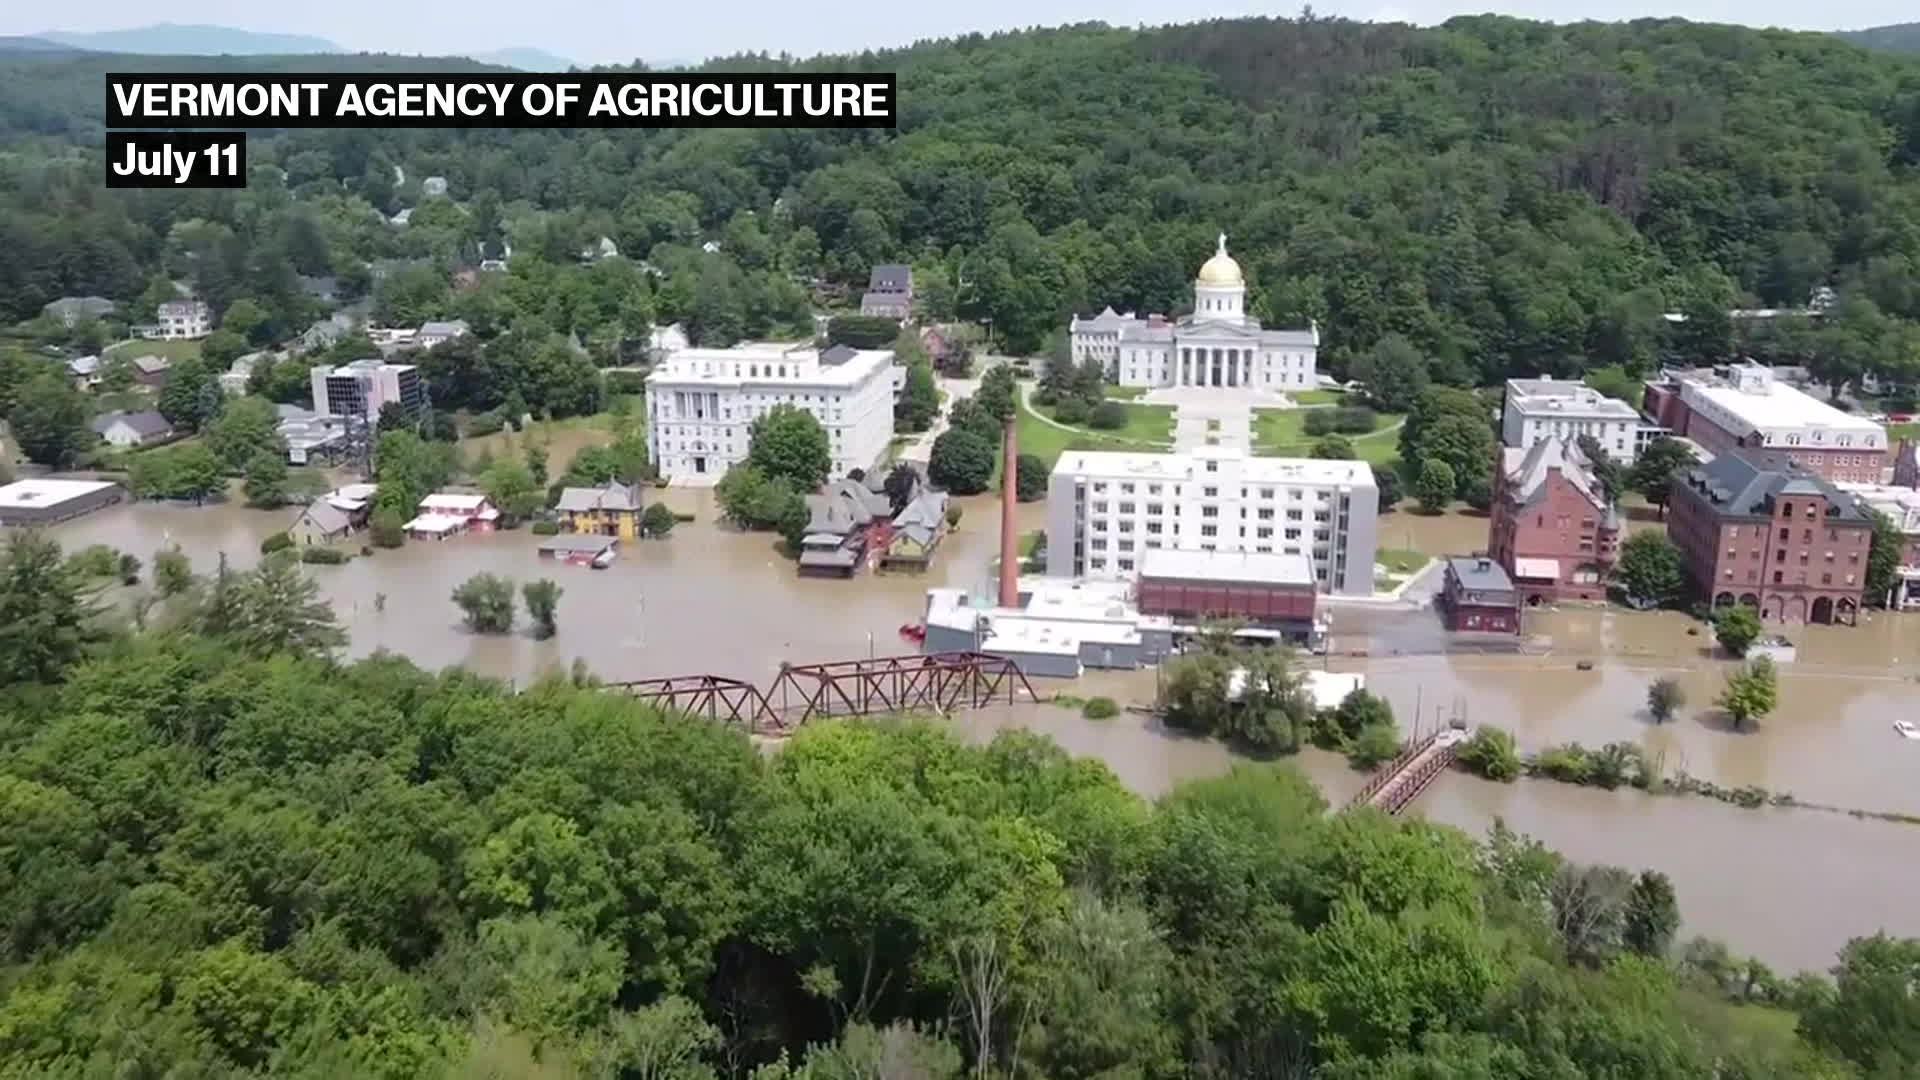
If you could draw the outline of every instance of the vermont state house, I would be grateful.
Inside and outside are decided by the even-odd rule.
[[[1114,312],[1111,307],[1091,319],[1074,318],[1070,325],[1071,350],[1076,363],[1092,359],[1105,365],[1110,380],[1122,386],[1153,387],[1184,386],[1230,387],[1280,391],[1311,390],[1316,384],[1317,326],[1301,330],[1269,330],[1245,313],[1246,283],[1239,264],[1227,253],[1224,233],[1215,254],[1201,267],[1194,283],[1194,312],[1173,322],[1157,315],[1144,318]]]

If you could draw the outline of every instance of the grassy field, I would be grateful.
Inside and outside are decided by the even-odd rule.
[[[110,346],[102,353],[104,359],[123,355],[129,359],[146,355],[158,355],[166,357],[171,363],[179,363],[200,356],[201,341],[184,339],[156,340],[135,339]]]
[[[1113,451],[1142,451],[1150,448],[1102,434],[1063,430],[1046,422],[1036,415],[1022,401],[1016,423],[1016,432],[1019,453],[1037,455],[1051,467],[1062,453],[1070,449]]]
[[[1305,391],[1289,391],[1287,395],[1300,405],[1338,405],[1344,401],[1345,395],[1342,391],[1317,389]]]
[[[1127,401],[1134,400],[1142,396],[1147,392],[1147,388],[1137,387],[1110,386],[1105,388],[1104,393],[1108,399]]]
[[[1920,439],[1920,422],[1912,422],[1903,424],[1887,424],[1887,430],[1890,446],[1896,446],[1900,440],[1907,440]]]
[[[1304,426],[1307,409],[1256,409],[1254,413],[1253,436],[1256,453],[1268,456],[1307,456],[1318,438],[1305,434]],[[1377,414],[1374,431],[1365,435],[1347,435],[1360,458],[1372,464],[1386,465],[1396,457],[1398,440],[1395,426],[1404,418],[1397,414]]]
[[[1402,575],[1411,573],[1419,569],[1427,563],[1429,556],[1421,552],[1403,549],[1384,548],[1376,552],[1375,561],[1386,568],[1388,573]]]

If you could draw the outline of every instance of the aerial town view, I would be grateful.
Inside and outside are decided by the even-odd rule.
[[[1920,28],[1889,8],[1725,12],[1644,8],[1240,17],[1229,10],[926,12],[826,23],[750,4],[727,18],[473,4],[456,19],[367,5],[259,14],[276,32],[219,26],[225,7],[194,0],[159,24],[117,0],[0,14],[0,1077],[479,1077],[602,1080],[1089,1080],[1920,1077]],[[898,83],[895,127],[294,127],[248,131],[244,187],[103,187],[102,77],[120,73],[891,75]]]

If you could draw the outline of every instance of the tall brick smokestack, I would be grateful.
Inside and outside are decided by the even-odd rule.
[[[1002,482],[1000,517],[1001,534],[998,603],[1003,608],[1018,607],[1018,559],[1015,517],[1017,485],[1017,449],[1016,424],[1010,419],[1003,423]]]

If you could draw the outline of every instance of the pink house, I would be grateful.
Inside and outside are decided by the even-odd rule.
[[[1546,439],[1526,449],[1505,449],[1496,475],[1488,554],[1506,571],[1525,605],[1534,606],[1564,599],[1603,600],[1620,533],[1620,520],[1597,481],[1587,458],[1573,440]]]
[[[418,509],[418,515],[403,526],[409,536],[418,539],[441,539],[458,532],[472,531],[487,532],[496,528],[500,515],[483,494],[436,493],[424,498]]]

